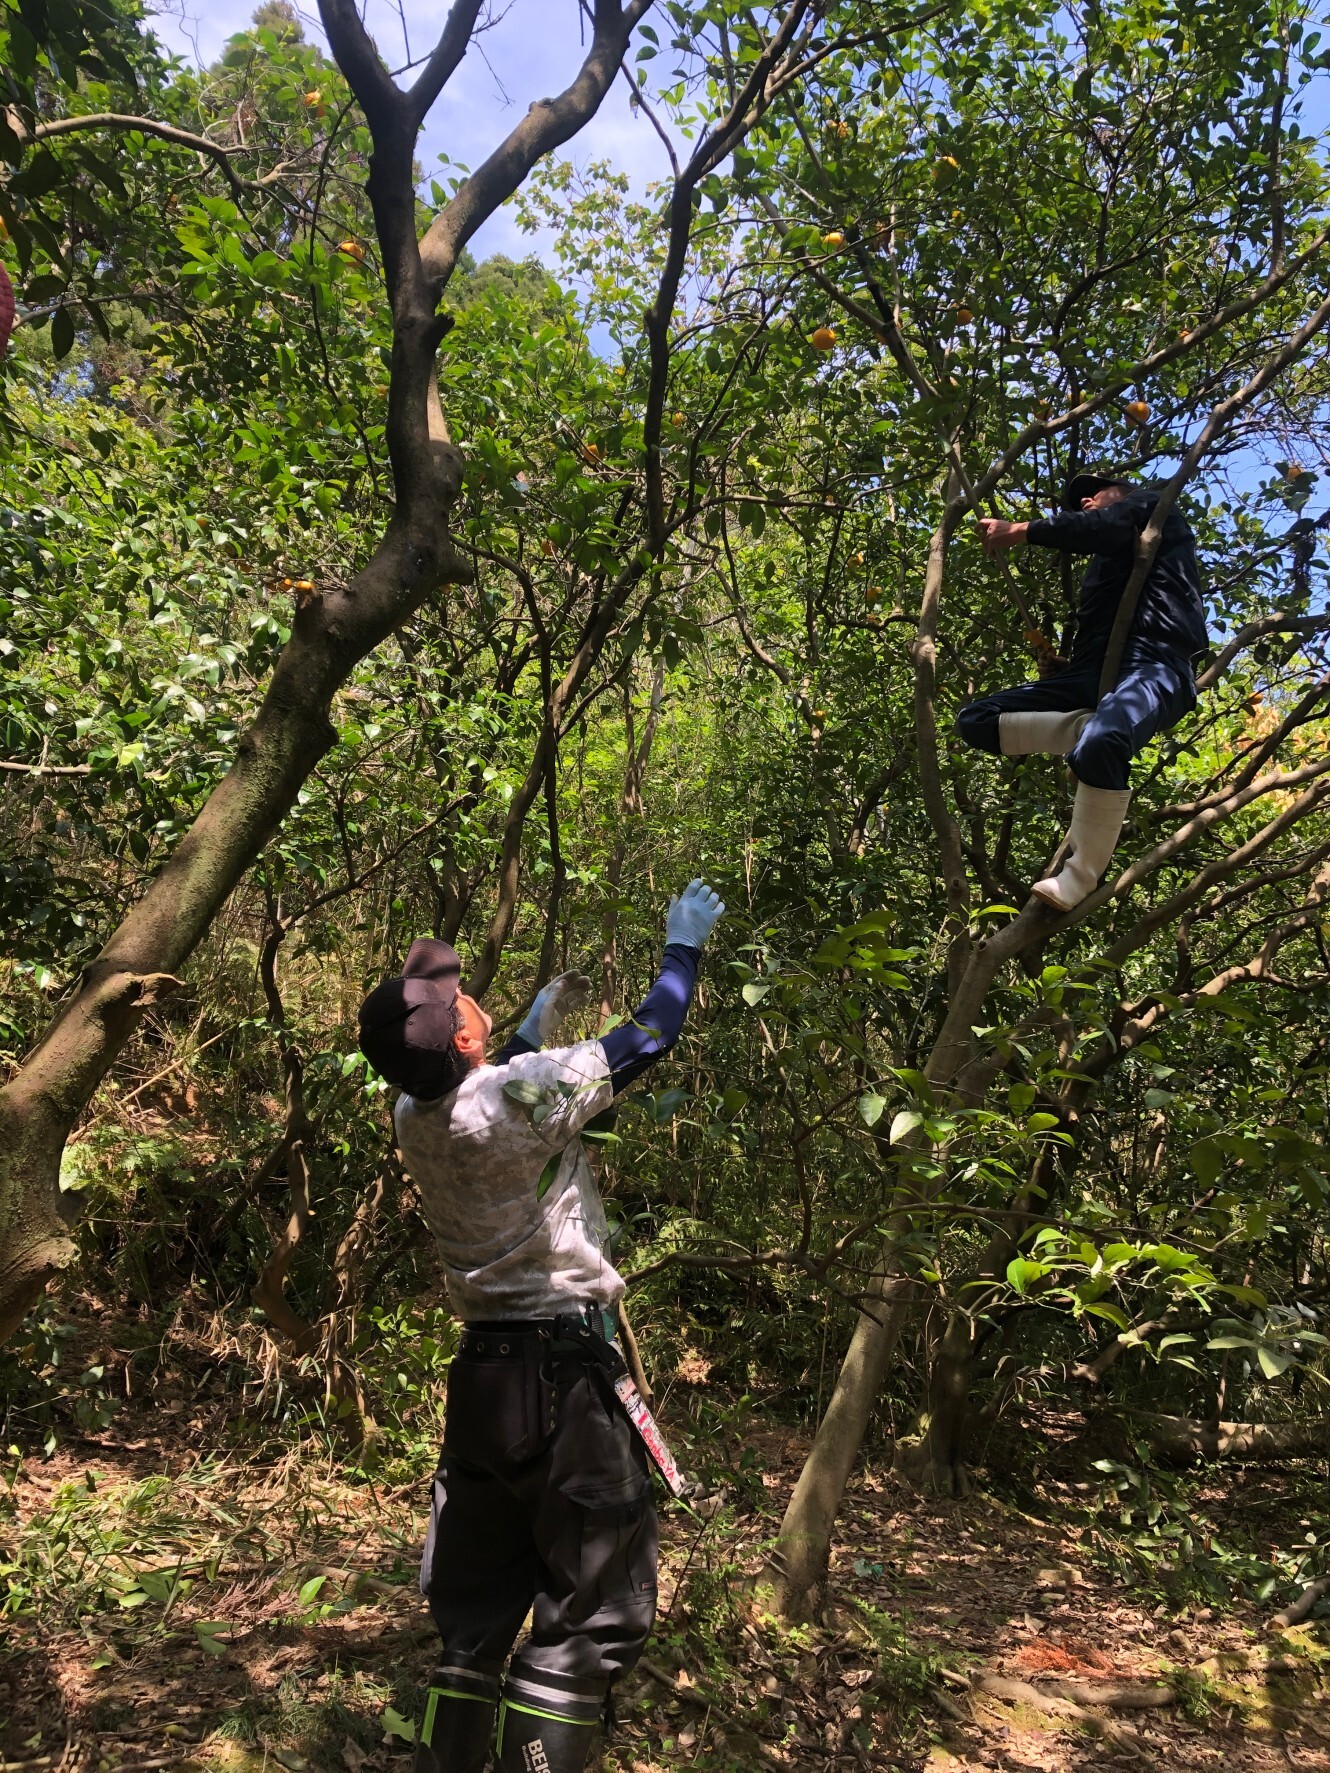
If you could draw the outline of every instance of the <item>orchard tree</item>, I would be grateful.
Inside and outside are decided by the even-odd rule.
[[[939,514],[919,570],[913,660],[916,762],[945,906],[946,992],[891,1138],[899,1176],[864,1311],[782,1528],[774,1570],[783,1607],[801,1612],[822,1581],[835,1511],[900,1335],[922,1298],[914,1236],[934,1211],[987,1209],[994,1232],[972,1275],[955,1274],[937,1325],[927,1408],[917,1437],[897,1451],[903,1470],[945,1492],[963,1486],[966,1372],[985,1309],[1014,1256],[1039,1234],[1069,1167],[1054,1147],[1007,1194],[953,1197],[946,1150],[998,1083],[1063,1145],[1074,1144],[1092,1090],[1155,1027],[1243,979],[1270,980],[1285,953],[1309,985],[1324,981],[1323,955],[1305,944],[1325,896],[1326,668],[1317,641],[1330,619],[1311,608],[1312,525],[1301,516],[1325,411],[1323,166],[1296,97],[1319,61],[1302,21],[1272,10],[1254,49],[1250,13],[1176,8],[1164,21],[1128,6],[1042,20],[1015,10],[963,28],[944,61],[925,47],[890,70],[894,101],[854,114],[854,89],[825,81],[818,103],[787,108],[779,184],[756,197],[836,322],[840,375],[878,378],[891,458],[928,462]],[[1077,911],[1057,917],[1032,900],[1012,916],[1061,831],[1043,766],[1026,767],[998,800],[992,765],[960,754],[946,736],[952,709],[994,679],[1016,678],[1032,607],[1061,627],[1071,616],[1062,586],[1028,567],[1000,582],[977,560],[972,519],[993,501],[1056,502],[1062,481],[1085,461],[1161,471],[1166,483],[1119,616],[1120,635],[1170,507],[1186,496],[1221,587],[1214,604],[1224,646],[1200,676],[1205,741],[1174,734],[1136,793],[1131,847]],[[1255,533],[1228,513],[1223,476],[1242,452],[1261,452],[1285,477],[1270,529]],[[1144,957],[1186,929],[1186,965],[1176,971]],[[1235,908],[1254,916],[1253,953],[1232,952]],[[1254,743],[1247,722],[1253,692],[1271,698],[1271,720]],[[1073,1303],[1090,1312],[1102,1297],[1101,1275],[1087,1273]],[[1011,988],[1023,975],[1044,981],[1025,1009]]]
[[[360,108],[372,143],[367,184],[393,326],[385,441],[392,472],[394,507],[381,541],[360,570],[302,602],[276,665],[261,710],[237,742],[235,758],[152,883],[82,975],[76,990],[4,1092],[0,1106],[6,1149],[0,1195],[0,1324],[8,1333],[73,1251],[58,1205],[60,1151],[85,1101],[146,1010],[177,986],[176,974],[291,805],[302,782],[333,741],[329,702],[353,666],[441,586],[469,582],[473,566],[451,535],[448,518],[461,484],[461,455],[449,436],[437,394],[435,358],[449,324],[439,305],[467,242],[547,151],[569,139],[599,108],[650,0],[597,3],[586,57],[573,83],[559,95],[538,102],[419,232],[413,158],[420,127],[470,46],[482,9],[481,0],[457,0],[429,57],[405,90],[393,80],[354,8],[330,3],[321,15],[332,51]],[[10,35],[50,80],[55,56],[15,14],[6,14]],[[20,146],[40,128],[34,104],[11,133]],[[235,153],[214,147],[211,156],[230,165]]]
[[[328,242],[322,183],[309,158],[326,152],[317,126],[333,105],[363,134],[369,201],[391,325],[383,443],[391,476],[391,514],[381,539],[359,564],[311,581],[290,576],[298,603],[258,712],[237,736],[233,758],[137,901],[83,972],[56,1019],[0,1094],[6,1149],[0,1181],[0,1326],[10,1329],[72,1253],[57,1190],[61,1149],[90,1095],[147,1011],[178,987],[177,974],[335,739],[331,701],[357,663],[443,587],[472,582],[478,556],[449,527],[465,475],[439,396],[436,357],[453,321],[439,306],[474,232],[521,184],[541,157],[576,133],[602,102],[651,0],[605,0],[590,9],[591,38],[578,76],[560,96],[538,101],[483,164],[421,220],[413,158],[420,127],[480,28],[482,0],[456,0],[436,44],[405,89],[393,79],[355,10],[328,0],[321,20],[349,100],[315,86],[300,93],[301,127],[256,107],[242,89],[232,140],[115,106],[84,111],[85,90],[62,87],[54,48],[12,12],[6,15],[29,85],[15,90],[6,149],[18,164],[6,200],[21,250],[41,249],[63,277],[73,257],[38,204],[45,193],[62,193],[62,170],[46,139],[112,133],[187,150],[215,164],[230,192],[199,203],[210,225],[180,230],[199,295],[231,309],[217,363],[201,337],[192,383],[259,381],[291,298],[308,299],[324,373],[293,472],[284,447],[291,431],[255,421],[245,443],[274,479],[295,484],[290,506],[332,511],[348,468],[373,475],[374,438],[353,436],[332,463],[315,424],[326,401],[340,438],[357,431],[355,409],[345,413],[319,318],[344,260],[358,273],[369,254],[355,236]],[[860,4],[820,7],[796,0],[761,29],[742,8],[669,9],[684,63],[700,42],[698,98],[704,120],[667,200],[665,244],[645,329],[649,369],[642,415],[624,429],[623,448],[641,463],[617,493],[625,512],[640,498],[644,516],[631,543],[615,534],[616,565],[578,560],[577,590],[587,592],[575,647],[561,678],[546,676],[541,737],[503,839],[500,899],[473,983],[488,984],[512,918],[523,819],[547,778],[560,727],[603,644],[638,588],[658,589],[674,535],[697,515],[697,474],[670,500],[661,450],[675,302],[686,275],[696,199],[771,105],[826,60],[909,35],[915,21]],[[308,48],[269,20],[258,32],[259,49],[303,74]],[[81,235],[88,204],[82,188],[68,193],[69,232]],[[59,299],[57,355],[68,349],[74,329],[70,300]],[[246,80],[245,50],[224,62],[221,83]],[[65,281],[92,314],[100,299],[76,276]],[[279,348],[278,368],[300,386],[299,367]],[[724,52],[728,80],[713,84],[708,69]],[[600,460],[600,442],[581,440],[584,461]],[[259,207],[258,242],[249,240],[249,204]],[[157,171],[156,148],[139,163],[149,177]],[[126,14],[118,29],[136,42],[133,17]],[[296,215],[303,235],[282,252]],[[102,270],[95,241],[83,256]],[[70,114],[49,117],[58,96]]]

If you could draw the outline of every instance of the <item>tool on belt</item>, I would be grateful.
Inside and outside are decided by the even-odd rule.
[[[678,1499],[692,1493],[694,1486],[683,1476],[653,1415],[637,1389],[599,1308],[589,1305],[585,1316],[562,1314],[556,1316],[550,1350],[551,1355],[573,1355],[604,1375],[618,1402],[634,1428],[673,1497]]]

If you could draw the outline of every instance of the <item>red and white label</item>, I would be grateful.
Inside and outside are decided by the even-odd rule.
[[[626,1412],[672,1495],[676,1498],[683,1496],[689,1489],[651,1412],[628,1374],[622,1374],[614,1382],[615,1391]]]

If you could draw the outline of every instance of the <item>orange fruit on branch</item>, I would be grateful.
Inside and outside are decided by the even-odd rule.
[[[1136,425],[1143,425],[1148,421],[1150,414],[1150,407],[1146,401],[1137,399],[1128,403],[1125,409],[1127,418]]]
[[[837,340],[837,334],[834,328],[827,326],[820,326],[811,334],[810,341],[816,350],[826,352],[833,348]]]

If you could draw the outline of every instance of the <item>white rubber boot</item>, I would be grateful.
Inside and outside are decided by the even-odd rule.
[[[1073,749],[1092,713],[1090,709],[1067,711],[1022,711],[1002,713],[999,718],[999,740],[1001,752],[1008,756],[1039,754],[1064,755]]]
[[[1116,791],[1096,789],[1081,782],[1077,788],[1068,840],[1073,852],[1058,874],[1036,882],[1031,890],[1035,896],[1059,910],[1070,911],[1092,892],[1108,866],[1121,831],[1131,796],[1130,790]]]

